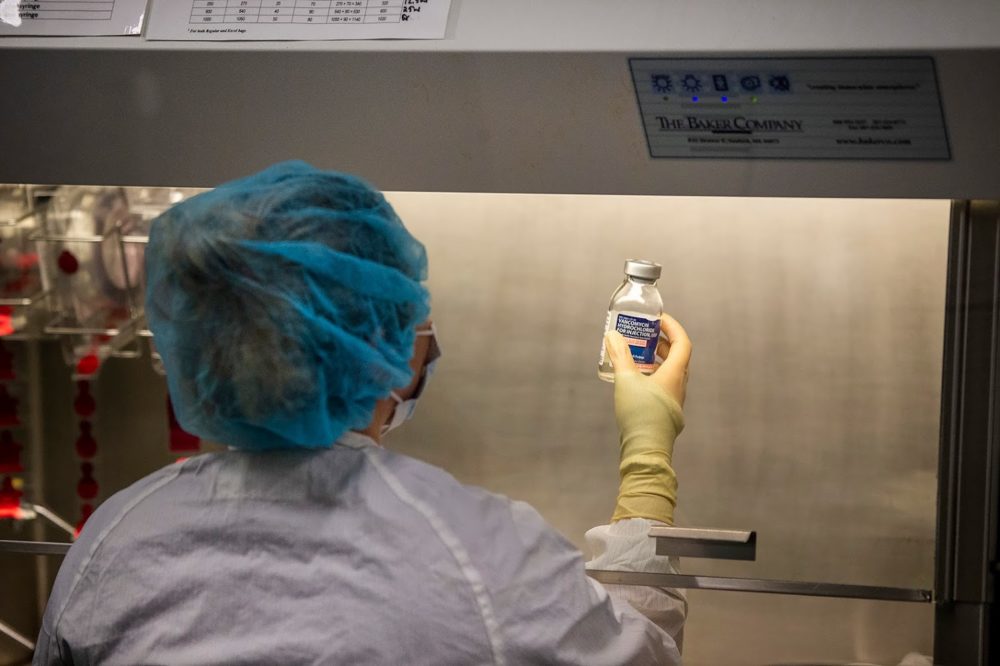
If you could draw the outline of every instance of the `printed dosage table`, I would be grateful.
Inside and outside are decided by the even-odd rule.
[[[285,23],[309,24],[352,23],[399,23],[410,20],[410,15],[421,9],[419,1],[415,3],[404,0],[193,0],[189,23],[193,25],[210,24]]]

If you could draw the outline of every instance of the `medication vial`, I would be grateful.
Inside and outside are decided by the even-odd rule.
[[[643,260],[627,260],[624,265],[625,279],[612,295],[605,325],[605,334],[610,330],[616,330],[625,338],[637,367],[645,374],[651,374],[655,369],[657,345],[660,333],[660,318],[663,308],[662,299],[656,285],[661,273],[661,265]],[[598,371],[599,379],[614,383],[614,370],[602,340]]]

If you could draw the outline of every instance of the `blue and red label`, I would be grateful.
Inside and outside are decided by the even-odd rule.
[[[614,329],[623,336],[628,344],[634,360],[640,371],[650,372],[655,369],[656,357],[656,349],[660,333],[660,320],[622,313],[618,313]]]

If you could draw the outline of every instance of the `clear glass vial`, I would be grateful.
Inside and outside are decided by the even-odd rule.
[[[624,264],[625,279],[611,296],[605,327],[605,334],[613,328],[625,337],[637,366],[645,374],[650,374],[655,370],[656,348],[660,333],[660,318],[663,308],[662,298],[657,288],[657,281],[661,274],[661,265],[650,261],[629,259]],[[599,379],[614,383],[613,367],[605,349],[602,338],[601,350],[598,369]]]

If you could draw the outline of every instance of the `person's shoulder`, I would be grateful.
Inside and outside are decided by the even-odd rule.
[[[87,577],[102,548],[110,539],[129,510],[175,480],[181,472],[184,463],[174,463],[158,470],[140,479],[126,488],[114,494],[100,505],[88,519],[78,537],[70,548],[61,565],[48,602],[45,620],[46,628],[54,635],[59,618],[76,594],[81,581]]]
[[[74,550],[87,545],[95,545],[110,535],[129,511],[176,482],[187,466],[203,464],[210,459],[212,455],[204,455],[170,464],[153,472],[114,494],[100,505],[88,520],[73,547]]]
[[[404,455],[382,449],[371,452],[378,465],[385,468],[405,493],[424,506],[424,513],[433,513],[464,543],[468,544],[473,555],[479,554],[482,559],[491,561],[518,553],[541,553],[574,559],[580,556],[579,551],[544,519],[530,504],[472,485],[464,484],[443,469]],[[518,561],[521,557],[515,556],[512,561]]]
[[[107,541],[121,523],[130,510],[152,497],[175,482],[182,473],[186,465],[191,464],[192,459],[171,464],[157,470],[117,492],[100,504],[86,522],[64,561],[63,568],[74,563],[81,564]]]

